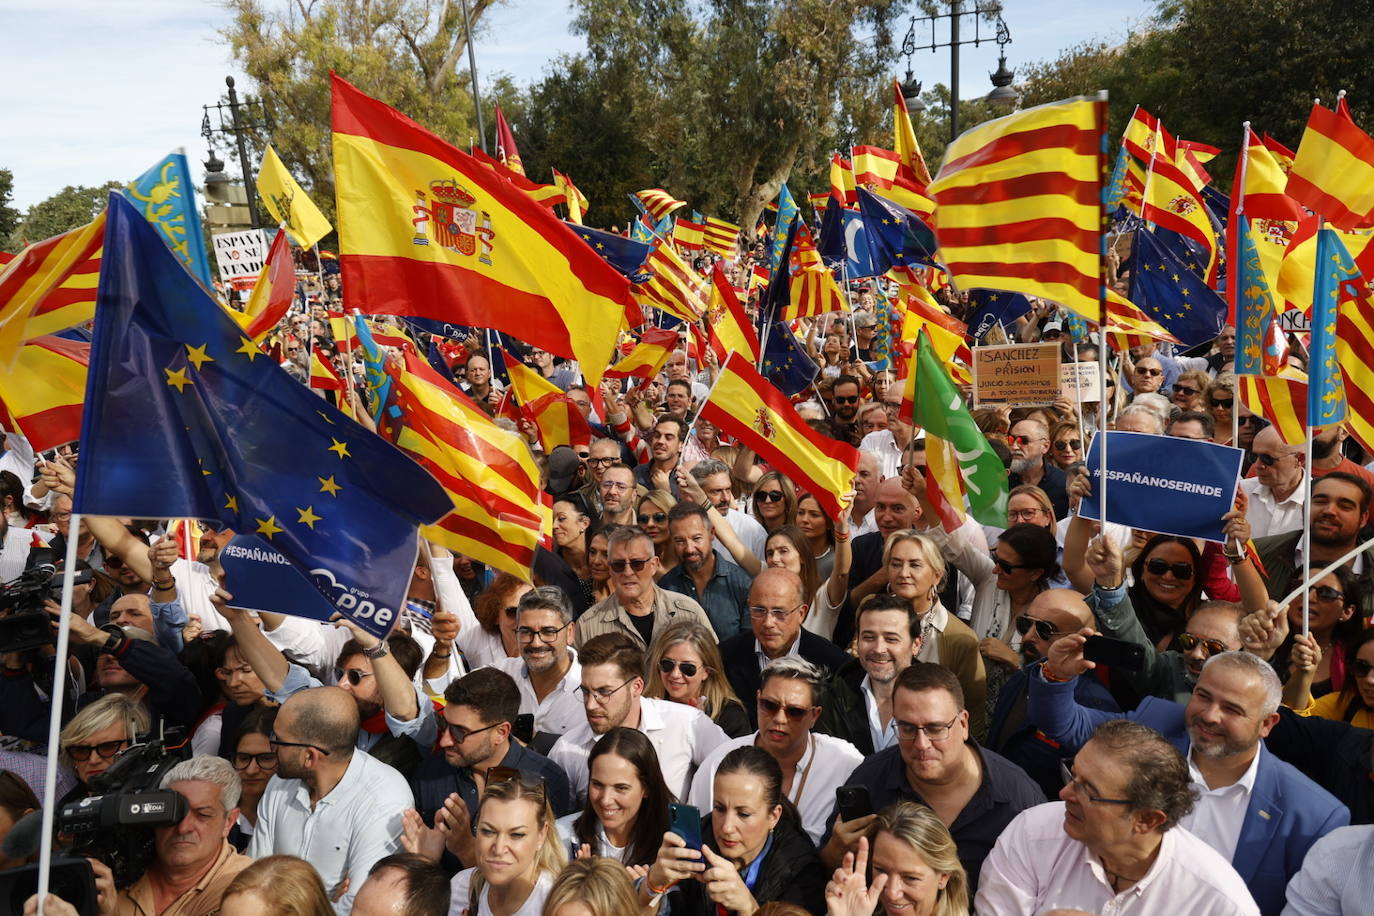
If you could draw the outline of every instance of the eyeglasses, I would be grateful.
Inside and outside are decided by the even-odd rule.
[[[1016,570],[1030,568],[1021,564],[1013,564],[997,556],[995,552],[990,553],[991,561],[1005,574],[1010,574]]]
[[[1023,636],[1027,635],[1033,626],[1038,637],[1047,642],[1056,639],[1061,634],[1057,627],[1050,622],[1023,614],[1015,620],[1015,629]]]
[[[780,490],[774,490],[772,491],[758,491],[753,494],[754,501],[759,502],[777,502],[784,499],[784,493]]]
[[[768,618],[777,623],[782,623],[793,613],[804,607],[804,603],[790,609],[775,608],[771,609],[760,606],[748,606],[748,612],[751,618],[757,620]]]
[[[1344,593],[1336,589],[1329,586],[1310,586],[1309,593],[1316,596],[1319,600],[1330,601],[1340,600],[1344,598]]]
[[[495,728],[501,724],[499,721],[484,727],[470,730],[462,726],[452,724],[440,713],[436,713],[436,719],[441,734],[446,731],[455,744],[462,745],[469,737]]]
[[[1374,665],[1369,662],[1362,659],[1357,659],[1353,662],[1352,669],[1356,677],[1361,678],[1365,678],[1374,672]]]
[[[600,486],[602,490],[612,490],[619,491],[632,489],[632,484],[614,481],[607,481],[603,480]]]
[[[297,347],[288,347],[284,352],[290,353],[294,353],[299,352],[301,348]]]
[[[340,682],[346,679],[351,685],[355,687],[359,686],[363,679],[374,676],[371,672],[366,672],[361,669],[353,668],[347,669],[335,668],[336,682]]]
[[[624,572],[628,566],[635,572],[641,572],[648,563],[652,561],[655,557],[648,557],[646,558],[618,559],[609,561],[609,566],[612,571],[618,573]]]
[[[650,514],[641,514],[637,516],[638,524],[642,526],[650,523],[659,524],[663,524],[667,519],[667,514],[662,512],[657,512]]]
[[[229,680],[236,674],[244,678],[250,677],[254,674],[254,670],[250,664],[244,664],[239,666],[231,668],[225,667],[217,667],[214,672],[218,678],[225,681]]]
[[[1260,463],[1267,467],[1273,467],[1281,460],[1283,456],[1277,456],[1264,453],[1255,452],[1255,457]]]
[[[671,674],[675,669],[681,672],[684,677],[690,678],[695,677],[699,669],[695,663],[691,662],[681,662],[668,658],[661,658],[658,664],[660,672],[664,674]]]
[[[260,770],[266,771],[275,770],[278,762],[277,753],[269,752],[254,754],[235,752],[232,763],[236,770],[246,770],[250,762],[255,762]]]
[[[616,693],[623,689],[629,684],[633,682],[634,678],[631,679],[614,688],[605,688],[589,689],[584,686],[579,686],[577,690],[584,703],[589,699],[594,699],[600,705],[604,705]]]
[[[908,741],[914,740],[919,733],[923,733],[927,739],[933,742],[941,741],[949,737],[952,727],[958,719],[958,714],[947,723],[934,723],[923,725],[919,725],[898,720],[895,723],[899,738]]]
[[[125,568],[126,565],[122,559],[117,555],[109,554],[104,559],[104,566],[110,569],[118,569]]]
[[[860,397],[856,395],[857,396],[834,396],[833,399],[836,404],[854,404],[860,402]]]
[[[1234,398],[1212,398],[1211,403],[1212,407],[1217,408],[1231,409],[1234,404]]]
[[[75,761],[86,762],[94,751],[102,759],[112,759],[121,751],[129,747],[129,741],[125,739],[102,742],[94,745],[85,745],[81,744],[67,745],[65,749],[68,755]]]
[[[1077,451],[1081,449],[1083,444],[1081,439],[1067,439],[1057,441],[1053,444],[1056,451]]]
[[[559,628],[547,627],[540,628],[520,627],[516,628],[516,634],[519,641],[528,643],[533,641],[536,635],[545,643],[550,643],[573,622],[570,621]]]
[[[1194,575],[1194,567],[1188,563],[1171,563],[1162,559],[1150,559],[1145,565],[1146,570],[1155,575],[1162,576],[1167,572],[1172,572],[1175,578],[1182,580],[1192,579]]]
[[[1177,395],[1183,395],[1189,397],[1193,397],[1200,393],[1200,389],[1190,387],[1176,384],[1174,387],[1174,393]]]
[[[72,514],[71,512],[52,512],[50,515],[50,519],[54,521],[69,521]]]
[[[780,711],[784,711],[787,719],[795,722],[803,720],[812,710],[808,708],[783,704],[775,700],[759,696],[757,700],[759,708],[764,715],[770,718],[776,716]]]
[[[1092,795],[1086,785],[1076,778],[1070,765],[1060,760],[1060,770],[1063,781],[1081,800],[1096,804],[1130,805],[1134,804],[1130,800],[1108,798]]]
[[[324,755],[329,756],[331,752],[315,744],[294,742],[279,740],[274,731],[269,735],[268,740],[269,745],[276,747],[296,747],[313,749]]]
[[[1036,518],[1038,514],[1047,511],[1042,508],[1037,508],[1008,511],[1008,518],[1010,522],[1015,523],[1019,521],[1030,521]]]
[[[1159,369],[1141,368],[1137,368],[1136,373],[1139,375],[1147,377],[1155,377],[1163,375],[1163,370]]]
[[[1254,426],[1257,430],[1265,428],[1269,425],[1269,421],[1261,416],[1252,414],[1250,415],[1239,417],[1238,424],[1243,425]]]
[[[1182,632],[1175,639],[1175,643],[1182,652],[1190,652],[1199,646],[1203,647],[1206,658],[1228,651],[1225,645],[1218,640],[1203,638],[1187,632]]]
[[[616,462],[618,459],[614,457],[602,457],[588,458],[587,463],[593,467],[608,467]]]
[[[1023,435],[1009,434],[1007,438],[1009,445],[1019,446],[1023,446],[1034,442],[1043,441],[1042,438]]]

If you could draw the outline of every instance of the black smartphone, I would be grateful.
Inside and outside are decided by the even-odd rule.
[[[701,816],[699,811],[695,806],[682,804],[671,804],[669,830],[676,834],[684,840],[688,848],[700,851],[702,846],[701,829]]]
[[[870,815],[874,813],[871,797],[867,785],[853,785],[837,787],[836,791],[837,805],[841,822],[849,822]]]
[[[515,719],[512,729],[512,734],[524,744],[528,745],[533,740],[535,720],[534,714],[518,714]]]
[[[1084,658],[1089,661],[1104,664],[1111,668],[1135,672],[1143,671],[1145,667],[1145,652],[1143,647],[1135,643],[1119,639],[1098,635],[1087,637],[1084,647]]]

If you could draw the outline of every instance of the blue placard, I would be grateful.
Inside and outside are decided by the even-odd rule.
[[[304,578],[294,565],[257,536],[236,534],[221,551],[220,562],[225,571],[225,588],[233,597],[231,606],[251,611],[277,613],[325,622],[343,608],[325,599],[319,588]],[[395,621],[395,613],[390,609],[370,610],[364,606],[351,609],[355,619],[366,616],[367,629],[385,633]],[[311,571],[323,587],[332,587],[343,599],[345,591],[329,581],[330,573],[323,569],[316,569]]]
[[[1233,509],[1244,450],[1207,441],[1111,430],[1105,434],[1109,472],[1107,498],[1108,521],[1151,532],[1223,542],[1222,516]],[[1082,500],[1078,512],[1084,518],[1100,520],[1100,454],[1095,437],[1086,454],[1086,466],[1092,477],[1093,493]]]

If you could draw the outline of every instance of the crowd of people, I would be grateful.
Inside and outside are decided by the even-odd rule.
[[[384,640],[352,624],[238,610],[217,556],[230,534],[206,528],[191,545],[167,521],[86,517],[71,526],[78,453],[70,447],[39,457],[13,432],[0,463],[0,580],[15,580],[45,548],[62,557],[71,538],[87,580],[73,589],[70,658],[54,661],[51,646],[7,652],[0,661],[0,834],[40,808],[47,752],[59,755],[59,806],[110,791],[109,769],[151,737],[184,736],[182,757],[159,781],[186,801],[182,819],[155,829],[137,875],[92,858],[100,914],[465,914],[469,916],[753,916],[935,916],[1044,913],[1367,914],[1374,866],[1374,555],[1365,554],[1308,584],[1310,613],[1276,602],[1369,534],[1372,472],[1340,426],[1311,443],[1312,461],[1238,401],[1232,328],[1187,355],[1146,343],[1116,356],[1072,335],[1048,303],[1001,331],[1004,340],[1061,341],[1065,360],[1112,361],[1104,399],[971,411],[1007,468],[1009,497],[1004,524],[943,528],[926,486],[925,436],[902,411],[902,381],[878,346],[881,285],[855,286],[856,311],[806,320],[796,330],[822,371],[797,410],[819,432],[860,449],[848,508],[832,519],[819,498],[697,415],[718,369],[711,351],[694,352],[686,328],[660,379],[632,386],[611,379],[589,392],[576,364],[528,347],[522,357],[582,410],[594,438],[540,454],[554,525],[527,582],[423,541],[400,622]],[[1082,460],[1102,414],[1114,429],[1231,444],[1244,451],[1243,476],[1222,544],[1090,522],[1074,512],[1091,487]],[[495,413],[503,390],[486,334],[476,329],[439,353],[474,402]],[[301,382],[310,374],[300,353],[331,340],[325,313],[294,312],[277,335],[277,359]],[[69,679],[59,747],[45,747],[54,676]],[[1139,665],[1089,660],[1097,636],[1131,646]],[[338,278],[329,276],[312,309],[337,303]],[[22,866],[37,851],[4,845],[5,865]],[[83,836],[64,833],[55,842],[81,853]]]

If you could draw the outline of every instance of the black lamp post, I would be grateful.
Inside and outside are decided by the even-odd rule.
[[[262,100],[247,98],[240,101],[236,91],[234,78],[228,75],[225,80],[228,91],[228,101],[203,106],[202,134],[211,150],[211,162],[219,163],[218,172],[222,173],[223,165],[214,154],[217,134],[232,134],[236,145],[250,219],[252,228],[260,227],[255,190],[254,174],[251,168],[245,137],[246,132],[260,130],[270,134],[274,127],[270,114]],[[215,127],[211,124],[210,113],[213,109],[216,113],[219,126]],[[261,111],[260,117],[256,120],[252,118],[254,105]],[[226,119],[225,114],[226,108],[230,116]],[[207,162],[207,173],[211,165]]]
[[[995,0],[949,0],[949,12],[911,18],[909,30],[903,41],[901,50],[907,59],[907,79],[902,83],[903,94],[907,98],[909,110],[918,110],[912,103],[912,97],[920,92],[920,83],[912,77],[911,58],[916,50],[929,50],[933,53],[940,48],[950,48],[950,82],[951,102],[950,109],[951,141],[959,135],[959,47],[968,44],[977,46],[986,41],[996,41],[1003,47],[1011,41],[1009,30],[1001,16],[1002,10],[1001,4]],[[1008,88],[1015,74],[1006,68],[1003,54],[1002,63],[994,77],[993,101],[1003,101],[1004,95],[997,94],[1004,90],[1014,98],[1016,94]],[[936,24],[941,20],[949,20],[949,41],[936,42]],[[974,34],[972,38],[961,38],[962,19],[966,16],[973,16]],[[995,15],[996,33],[993,37],[983,35],[984,18]],[[930,25],[930,40],[919,44],[916,32],[918,23]],[[1006,84],[1000,84],[996,81],[1004,76]]]

